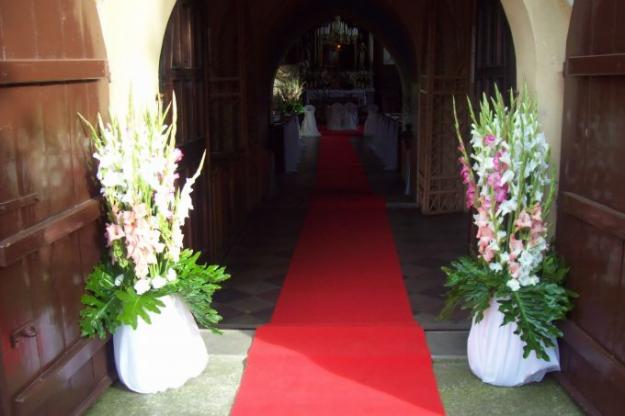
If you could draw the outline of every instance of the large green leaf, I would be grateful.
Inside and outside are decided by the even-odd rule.
[[[119,323],[129,325],[134,329],[136,329],[138,324],[138,317],[142,318],[146,323],[151,324],[149,312],[160,313],[160,308],[164,307],[164,303],[159,299],[159,294],[147,292],[141,295],[136,294],[131,288],[126,291],[117,291],[115,294],[117,298],[121,301],[121,309],[117,318]]]

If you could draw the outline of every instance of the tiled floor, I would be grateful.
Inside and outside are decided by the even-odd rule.
[[[277,179],[277,193],[253,215],[226,257],[224,263],[233,276],[215,296],[215,306],[224,318],[221,324],[222,328],[253,328],[269,321],[283,281],[307,211],[308,197],[313,184],[317,139],[307,139],[299,174],[285,175]],[[356,145],[360,152],[373,189],[384,195],[389,203],[388,213],[415,318],[427,330],[447,330],[468,329],[469,322],[461,312],[449,320],[440,321],[437,316],[443,305],[445,289],[443,285],[444,277],[439,268],[467,251],[467,215],[460,214],[426,217],[419,214],[417,209],[407,204],[410,200],[402,194],[403,186],[397,173],[384,172],[374,158],[356,141]]]

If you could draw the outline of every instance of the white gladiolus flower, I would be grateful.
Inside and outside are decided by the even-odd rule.
[[[120,185],[124,183],[124,177],[120,173],[112,171],[105,173],[101,179],[100,180],[103,186],[107,188],[111,188]]]
[[[490,263],[489,266],[490,270],[494,271],[495,272],[499,272],[503,270],[503,266],[499,263],[493,262],[494,263]]]
[[[117,287],[121,286],[122,283],[124,279],[124,275],[123,274],[119,274],[115,279],[114,283]]]
[[[505,201],[500,205],[500,206],[497,212],[497,215],[502,217],[510,213],[515,211],[517,207],[517,203],[515,199],[510,199]]]
[[[165,286],[168,282],[166,279],[160,276],[158,276],[156,277],[151,279],[151,286],[155,289],[159,289]]]
[[[501,180],[501,185],[504,185],[513,181],[515,176],[514,171],[512,170],[508,170],[502,175]]]
[[[141,295],[145,293],[150,290],[151,286],[150,283],[148,279],[143,278],[143,279],[136,280],[138,281],[133,285],[135,290],[138,295]]]
[[[518,281],[515,279],[511,279],[507,281],[506,285],[514,292],[518,291],[520,289],[520,285]]]
[[[177,278],[177,274],[175,270],[170,268],[167,273],[166,278],[169,282],[175,281]]]

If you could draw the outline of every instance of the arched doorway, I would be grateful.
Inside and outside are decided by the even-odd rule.
[[[465,2],[410,2],[394,5],[375,0],[363,2],[297,0],[286,5],[279,3],[210,2],[194,0],[181,0],[176,4],[170,17],[160,61],[161,88],[166,95],[176,90],[180,107],[179,142],[192,163],[199,155],[198,150],[205,146],[211,156],[196,197],[196,209],[190,223],[190,243],[205,251],[208,258],[218,260],[226,254],[251,213],[268,194],[275,174],[269,142],[272,82],[276,69],[294,40],[338,15],[373,33],[395,59],[401,80],[402,100],[410,104],[403,121],[413,125],[407,159],[411,175],[410,182],[411,206],[426,214],[460,213],[464,210],[463,189],[457,175],[456,144],[452,108],[453,98],[469,95],[477,84],[476,92],[486,91],[494,82],[506,81],[506,87],[514,82],[514,64],[510,33],[499,1]],[[482,42],[487,49],[498,44],[499,54],[481,54],[479,72],[474,67],[474,32],[482,26],[487,29],[476,31],[492,43]],[[461,248],[467,250],[467,219],[450,232]],[[439,267],[459,253],[448,249],[444,258],[427,259],[431,273],[439,273]],[[462,118],[466,129],[465,99],[457,99]],[[442,284],[433,292],[440,302]],[[445,241],[437,241],[439,251],[445,251]],[[432,221],[445,224],[445,216]],[[432,319],[439,312],[431,310]]]
[[[264,63],[273,61],[257,46],[270,39],[275,39],[280,36],[265,29],[277,20],[284,19],[279,9],[279,2],[253,2],[235,1],[231,2],[203,2],[212,8],[203,7],[200,11],[203,20],[209,13],[214,14],[210,21],[218,24],[209,32],[207,27],[200,27],[198,31],[223,43],[224,51],[217,53],[213,50],[201,49],[205,56],[212,56],[216,68],[221,68],[221,61],[229,63],[228,70],[220,72],[211,80],[216,82],[210,90],[216,107],[221,99],[234,101],[237,96],[241,105],[236,109],[240,122],[234,122],[226,115],[206,124],[214,125],[221,123],[228,129],[240,128],[244,133],[232,133],[231,136],[243,137],[233,149],[216,155],[210,177],[217,179],[203,185],[204,193],[210,197],[209,201],[222,201],[206,208],[204,214],[208,211],[209,218],[238,218],[225,220],[226,224],[240,224],[244,216],[233,212],[246,212],[267,193],[268,186],[269,158],[263,141],[267,136],[267,122],[263,115],[263,101],[268,97],[265,92],[259,93],[252,84],[259,79],[259,75],[249,75],[257,71],[269,71]],[[58,4],[68,4],[63,10],[73,10],[62,20],[64,25],[48,24],[45,29],[53,31],[61,27],[69,33],[66,39],[77,39],[79,33],[86,38],[80,44],[85,55],[73,50],[64,55],[62,49],[48,50],[44,47],[37,50],[37,56],[24,53],[17,57],[10,54],[10,50],[3,48],[3,54],[0,60],[3,66],[9,61],[9,65],[20,64],[14,61],[47,58],[45,64],[59,73],[56,65],[65,60],[78,60],[67,67],[72,70],[57,79],[42,72],[31,72],[35,78],[7,81],[7,71],[2,74],[2,88],[9,91],[35,88],[28,85],[36,80],[38,90],[44,84],[55,88],[80,89],[86,97],[84,101],[73,100],[77,107],[72,107],[71,114],[85,106],[85,112],[91,113],[106,106],[107,96],[112,102],[121,103],[117,110],[123,110],[126,102],[126,92],[131,83],[138,83],[146,88],[141,95],[152,99],[158,85],[158,66],[163,34],[175,0],[139,2],[108,1],[97,3],[100,22],[105,27],[103,32],[110,72],[110,96],[106,87],[106,67],[95,7],[75,4],[79,2],[69,1]],[[58,340],[64,334],[65,349],[62,355],[50,354],[44,357],[41,366],[35,365],[32,358],[38,354],[26,352],[15,360],[8,363],[3,362],[3,371],[28,366],[27,371],[21,372],[21,379],[0,377],[0,391],[1,409],[4,413],[11,414],[14,406],[35,409],[50,402],[50,396],[55,398],[55,404],[65,409],[84,407],[84,398],[102,389],[109,380],[103,350],[99,346],[70,344],[74,338],[72,326],[68,325],[65,329],[50,329],[51,336]],[[402,11],[393,10],[395,3],[387,1],[374,2],[394,18],[390,24],[401,22],[401,30],[409,35],[411,46],[421,45],[415,48],[414,59],[415,72],[410,74],[408,87],[413,97],[419,97],[419,77],[425,73],[422,69],[427,67],[426,62],[430,62],[432,68],[443,68],[455,72],[447,57],[428,55],[427,50],[420,47],[429,42],[428,34],[433,34],[428,25],[437,12],[431,10],[426,13],[427,6],[435,3],[430,1],[412,2]],[[547,4],[540,0],[503,0],[506,12],[512,24],[514,38],[519,40],[531,39],[534,47],[539,39],[552,39],[553,32],[544,28],[552,22],[536,22],[536,13],[549,7],[560,7],[565,4],[564,0]],[[529,71],[533,74],[529,82],[542,93],[547,90],[554,100],[561,99],[561,91],[557,87],[558,70],[552,69],[562,65],[557,58],[544,71],[544,57],[549,54],[537,47],[524,58],[524,69],[519,71],[518,79],[522,81]],[[85,237],[92,245],[81,245],[79,252],[86,255],[81,265],[72,263],[79,272],[72,274],[70,270],[65,276],[76,276],[88,269],[88,263],[97,259],[98,251],[94,242],[96,232],[90,220],[97,217],[92,210],[80,221],[74,223],[76,211],[68,211],[66,217],[54,217],[54,221],[64,219],[66,224],[71,223],[71,227],[62,229]],[[28,194],[21,194],[16,200],[11,194],[7,201],[2,201],[3,214],[14,232],[24,237],[32,224],[37,232],[52,224],[37,216],[31,217],[32,223],[21,223],[12,220],[14,214],[7,214],[7,209],[12,212],[23,211],[29,213],[32,209],[31,203],[35,200]],[[232,233],[236,226],[212,226],[209,222],[192,229],[202,231],[191,238],[197,240],[198,247],[208,247],[208,251],[219,251],[217,240]],[[30,31],[21,39],[13,38],[29,47],[35,43],[35,36],[49,47],[56,48],[64,42],[54,42],[55,36],[46,37],[45,32]],[[9,19],[2,19],[9,24],[24,27],[31,27],[33,9],[18,9]],[[68,383],[73,385],[71,390],[66,390],[68,399],[58,400],[58,396],[51,395],[59,386],[55,384],[55,374],[61,374]],[[29,321],[23,314],[24,310],[18,305],[7,313],[0,315],[12,323]],[[34,319],[44,321],[48,318],[42,311],[59,300],[52,297],[41,297],[42,307],[33,313]],[[44,128],[45,137],[73,137],[75,132],[58,134],[64,129],[53,124],[47,124],[52,128],[49,135]],[[179,72],[194,81],[202,79],[201,72],[210,70],[204,64],[199,71]],[[22,390],[28,396],[20,396],[16,403],[11,403],[17,391],[26,385],[25,379],[34,380],[32,388]],[[448,25],[463,33],[468,33],[461,21],[452,19]],[[560,115],[555,105],[545,117],[555,118],[559,124]],[[76,290],[68,301],[69,309],[77,308]],[[63,112],[63,126],[69,126],[74,117]],[[345,7],[361,8],[362,2],[340,2]],[[126,31],[116,30],[116,25],[123,25],[134,30],[130,37]],[[462,5],[454,13],[455,17],[468,15]],[[559,37],[555,37],[556,41],[566,33],[566,26],[558,25]],[[96,60],[95,75],[91,72],[95,67],[85,67],[95,62],[79,62],[85,57],[90,61]],[[72,228],[79,223],[88,226],[84,232]],[[29,337],[21,346],[36,343],[36,337]],[[305,2],[293,2],[292,14]],[[9,115],[12,120],[28,121],[25,117]],[[24,114],[31,115],[40,113],[26,107]],[[79,186],[78,195],[92,195]],[[211,141],[211,136],[206,134],[199,137],[206,142]],[[42,373],[50,358],[57,360]],[[26,33],[19,29],[8,31],[13,35]],[[447,1],[441,8],[452,6],[457,2]],[[180,0],[185,4],[192,6],[198,2]],[[25,158],[20,154],[15,158],[20,164]],[[68,95],[59,94],[54,99],[66,99]],[[4,360],[8,355],[3,344],[2,356]],[[56,109],[65,108],[64,104],[50,106]],[[3,47],[11,39],[2,37]],[[222,135],[215,133],[216,138],[228,136],[230,132]],[[2,14],[10,12],[10,6],[2,10]],[[6,101],[14,111],[14,101]],[[11,270],[10,279],[19,276]],[[2,244],[3,254],[6,258],[6,246]],[[76,174],[76,165],[74,165],[74,179],[81,175]],[[4,333],[8,327],[3,321],[2,328]],[[3,307],[14,305],[14,303],[2,303]],[[10,302],[18,302],[17,297],[13,296]],[[52,389],[48,388],[48,380],[54,385]],[[422,106],[415,106],[415,115]],[[541,74],[541,79],[536,81],[536,74]],[[4,272],[10,270],[3,264]],[[62,210],[67,207],[54,205]],[[564,41],[558,46],[564,49]],[[11,169],[15,165],[5,164]],[[524,25],[516,25],[522,20]],[[208,91],[204,98],[210,97]],[[219,26],[224,30],[215,30]],[[64,241],[59,244],[71,244]],[[184,38],[184,31],[179,34]],[[196,212],[203,212],[199,207]],[[37,103],[36,99],[29,104]],[[55,323],[61,325],[61,320]],[[92,377],[89,382],[84,381]]]

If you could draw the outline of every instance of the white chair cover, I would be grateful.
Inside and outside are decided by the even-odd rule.
[[[398,166],[398,144],[399,124],[397,120],[387,118],[387,128],[386,137],[383,146],[384,164],[386,170],[396,170]]]
[[[194,319],[183,300],[177,296],[168,296],[160,298],[165,305],[159,314],[149,313],[152,324],[148,324],[140,318],[136,330],[126,325],[119,327],[113,337],[115,363],[120,380],[131,390],[140,393],[154,393],[181,386],[188,380],[201,374],[208,363],[208,356],[205,345]]]
[[[315,115],[315,107],[311,105],[306,105],[304,108],[304,119],[301,125],[300,135],[306,137],[314,137],[321,136],[317,126]]]
[[[559,358],[559,351],[557,345],[546,350],[549,357],[549,361],[540,360],[533,351],[525,360],[523,356],[523,341],[514,332],[517,328],[516,324],[510,323],[502,327],[503,315],[498,309],[497,301],[492,300],[489,308],[485,311],[483,320],[478,323],[473,322],[469,335],[467,345],[468,360],[472,372],[485,383],[500,386],[516,386],[528,383],[541,381],[547,372],[560,371]]]
[[[328,129],[333,130],[339,130],[343,129],[343,122],[344,118],[345,110],[344,106],[340,103],[335,103],[330,106],[328,121],[327,124]]]
[[[375,131],[375,124],[378,113],[378,107],[375,105],[369,105],[367,109],[368,114],[364,124],[364,128],[363,135],[366,136],[372,136]]]
[[[285,125],[283,129],[285,173],[291,173],[296,172],[299,163],[301,152],[301,148],[298,117],[292,117]]]
[[[345,109],[343,121],[343,129],[348,130],[356,130],[358,126],[358,106],[355,104],[350,102],[346,103],[344,107]]]
[[[406,195],[410,195],[411,191],[411,157],[410,152],[407,152],[405,156],[405,176],[404,180],[405,184],[404,193]]]

